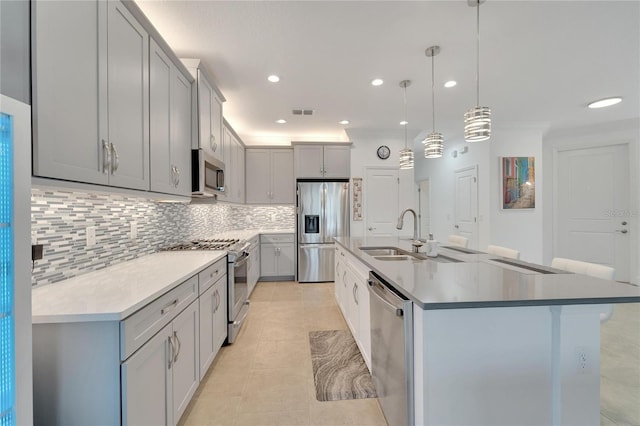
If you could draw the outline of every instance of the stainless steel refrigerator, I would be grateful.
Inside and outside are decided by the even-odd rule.
[[[344,179],[330,181],[308,180],[297,180],[297,258],[298,272],[297,276],[299,282],[328,282],[334,280],[334,246],[333,237],[349,237],[349,180]]]

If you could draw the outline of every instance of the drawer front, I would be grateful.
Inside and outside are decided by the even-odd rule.
[[[294,234],[264,234],[260,236],[261,240],[261,243],[282,243],[286,242],[293,243],[294,241]]]
[[[224,257],[202,271],[198,274],[199,286],[199,294],[201,295],[217,282],[220,279],[224,276],[226,280],[227,266],[227,259],[228,258]]]
[[[120,355],[122,362],[130,356],[147,341],[159,331],[192,302],[198,297],[198,276],[194,276],[122,321],[120,321]]]

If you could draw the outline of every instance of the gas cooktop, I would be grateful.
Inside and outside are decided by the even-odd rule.
[[[193,250],[232,250],[240,245],[240,239],[203,239],[201,240],[191,241],[180,243],[164,248],[163,250],[168,251]]]

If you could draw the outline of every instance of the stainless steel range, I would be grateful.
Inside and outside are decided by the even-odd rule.
[[[227,308],[228,328],[227,344],[230,344],[234,342],[245,319],[249,308],[247,274],[248,249],[250,245],[248,242],[237,239],[201,239],[177,244],[163,249],[169,251],[192,250],[226,250],[227,252],[228,310]]]

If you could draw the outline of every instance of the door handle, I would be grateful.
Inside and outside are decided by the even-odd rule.
[[[628,230],[627,229],[623,229],[621,230],[616,230],[616,232],[624,234],[628,233]]]
[[[109,147],[109,143],[103,139],[102,140],[103,157],[102,166],[102,171],[104,174],[108,174],[110,166],[111,158],[111,151]]]
[[[621,224],[622,225],[624,226],[627,225],[627,221],[622,221]]]
[[[453,226],[457,229],[459,229],[459,225],[458,226],[457,224]]]
[[[377,229],[373,227],[368,227],[368,230],[371,231]]]
[[[177,331],[175,331],[174,330],[173,335],[176,340],[178,345],[177,348],[173,361],[174,365],[177,362],[181,347],[181,343],[177,335]]]
[[[113,160],[111,166],[112,166],[111,173],[114,174],[118,170],[119,164],[119,156],[116,147],[112,142],[110,145],[112,154],[112,158]]]
[[[171,336],[168,336],[168,345],[167,347],[169,352],[168,361],[168,369],[171,369],[173,358],[174,360],[174,348]]]

